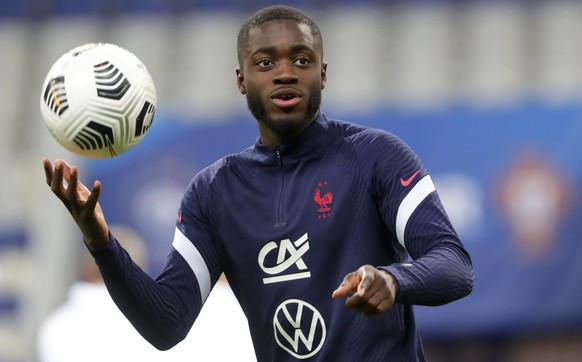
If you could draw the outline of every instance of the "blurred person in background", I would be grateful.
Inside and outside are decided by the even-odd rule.
[[[323,62],[323,43],[320,30],[312,19],[292,7],[274,6],[259,10],[242,25],[238,37],[237,84],[258,124],[259,138],[253,147],[220,160],[198,173],[188,186],[179,207],[173,244],[163,271],[155,280],[136,266],[108,226],[98,201],[102,183],[95,181],[91,191],[79,181],[78,169],[64,162],[43,160],[47,183],[69,211],[83,233],[85,243],[98,264],[112,298],[142,336],[159,349],[168,350],[185,338],[223,271],[247,317],[258,361],[292,361],[309,358],[325,361],[425,361],[421,339],[414,318],[413,305],[443,305],[468,295],[474,286],[471,260],[448,218],[426,168],[407,144],[391,133],[328,118],[320,112],[321,93],[327,79],[327,64]],[[223,328],[229,328],[229,320],[220,319]],[[232,348],[229,340],[223,348]]]
[[[161,352],[144,340],[116,306],[106,288],[102,277],[93,257],[84,249],[79,261],[79,279],[73,283],[69,289],[66,301],[45,318],[38,330],[36,351],[38,362],[95,362],[109,361],[176,362],[196,360],[209,361],[256,361],[246,321],[225,278],[220,279],[209,298],[213,300],[201,313],[196,325],[191,331],[187,339],[169,352]],[[148,264],[147,250],[143,241],[130,227],[112,224],[111,229],[120,239],[135,263],[145,270]],[[219,322],[220,318],[228,318],[230,328],[225,330]],[[229,346],[236,345],[235,349],[223,348],[223,340],[229,340]]]

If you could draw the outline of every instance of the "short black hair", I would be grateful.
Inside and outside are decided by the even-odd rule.
[[[247,19],[240,28],[237,39],[237,54],[239,63],[242,67],[243,54],[249,38],[250,30],[267,22],[275,20],[292,20],[298,23],[307,25],[310,29],[316,41],[318,41],[321,47],[320,51],[323,58],[323,44],[321,32],[314,20],[304,13],[297,9],[292,7],[281,5],[275,5],[261,9]]]

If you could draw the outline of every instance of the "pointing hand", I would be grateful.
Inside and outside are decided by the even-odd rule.
[[[398,291],[398,284],[395,278],[389,273],[383,270],[378,269],[370,265],[364,265],[356,271],[346,275],[341,285],[333,292],[332,297],[336,299],[347,296],[345,304],[348,308],[354,309],[368,316],[376,315],[386,311],[394,305],[396,296]]]

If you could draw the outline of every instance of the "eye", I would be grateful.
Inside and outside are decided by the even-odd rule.
[[[296,59],[294,63],[300,66],[305,66],[311,63],[310,59],[306,57],[300,57]]]
[[[273,65],[274,64],[272,60],[265,58],[261,59],[259,59],[255,64],[260,68],[267,68]]]

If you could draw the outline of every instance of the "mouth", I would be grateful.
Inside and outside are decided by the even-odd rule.
[[[279,89],[272,93],[270,98],[273,103],[277,106],[281,108],[288,108],[293,107],[299,103],[302,99],[302,96],[300,92],[294,89],[290,88],[283,88]]]

